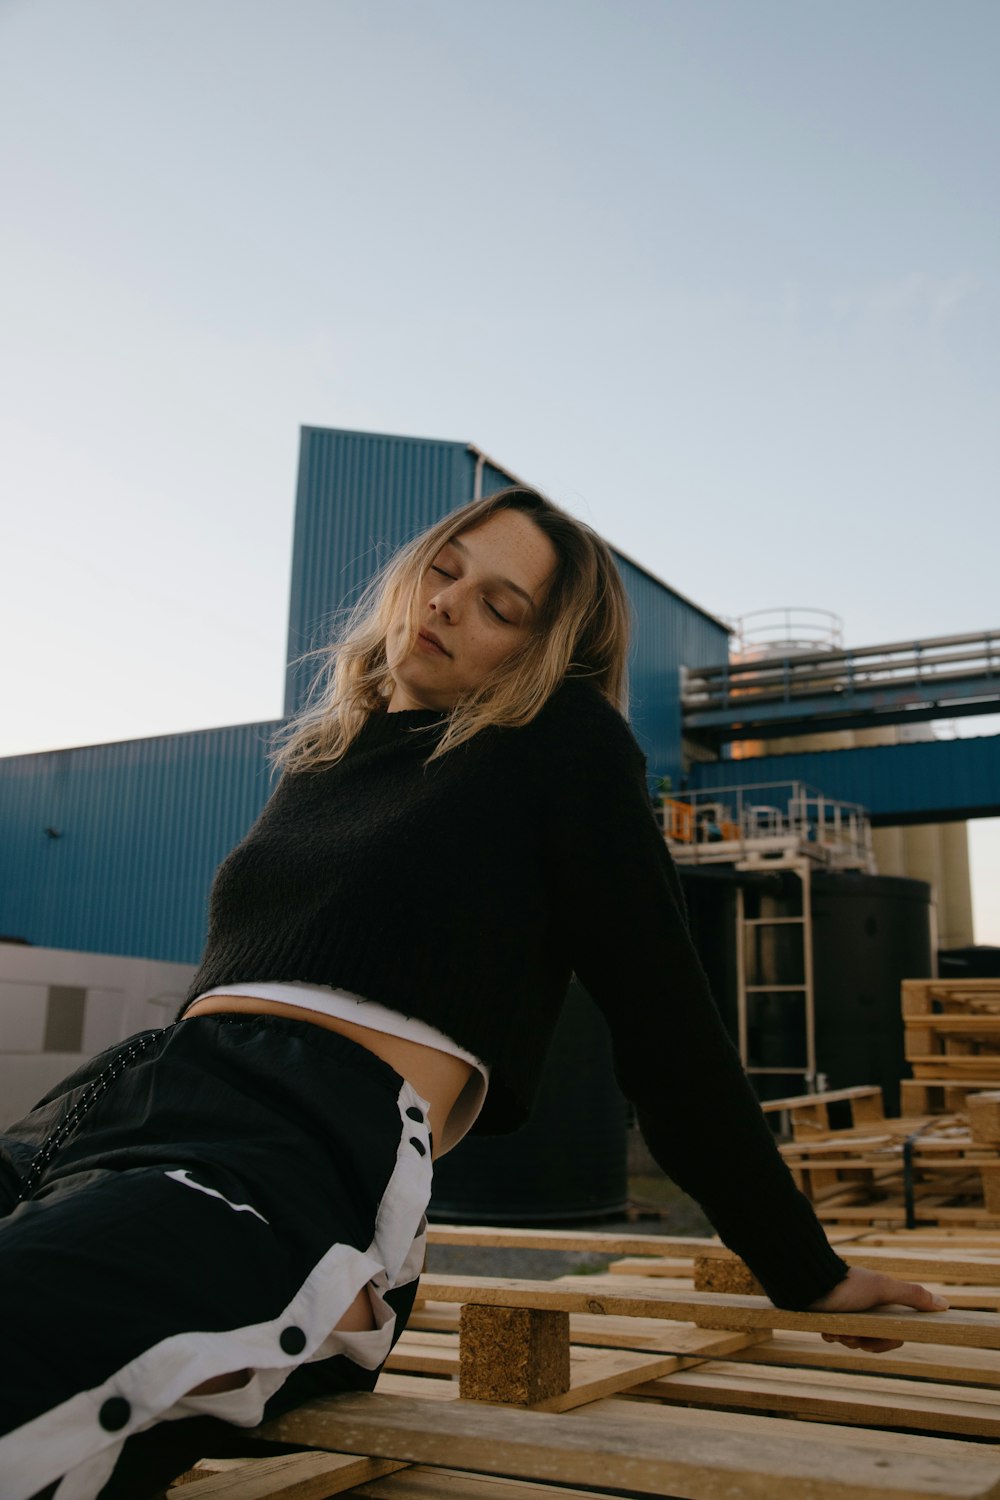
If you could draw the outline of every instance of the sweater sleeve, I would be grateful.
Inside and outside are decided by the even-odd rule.
[[[796,1187],[719,1014],[689,934],[680,881],[655,818],[646,783],[644,758],[622,718],[603,703],[590,732],[566,741],[557,784],[547,805],[556,907],[568,938],[570,962],[609,1022],[619,1085],[636,1107],[640,1128],[656,1160],[680,1188],[699,1202],[725,1243],[746,1261],[776,1305],[802,1308],[832,1288],[849,1269],[831,1247],[810,1203]]]

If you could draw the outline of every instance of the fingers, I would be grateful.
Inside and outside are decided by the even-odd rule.
[[[822,1338],[826,1341],[832,1343],[840,1343],[850,1349],[873,1353],[883,1353],[902,1347],[903,1340],[881,1339],[877,1338],[847,1335],[833,1335],[823,1333]]]
[[[927,1288],[919,1284],[900,1281],[889,1277],[885,1277],[885,1302],[893,1302],[923,1311],[933,1311],[948,1310],[949,1304],[945,1298],[932,1292]]]

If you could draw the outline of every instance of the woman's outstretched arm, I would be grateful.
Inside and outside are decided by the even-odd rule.
[[[700,1203],[725,1243],[745,1260],[777,1306],[856,1311],[889,1300],[932,1308],[932,1294],[895,1280],[853,1270],[832,1249],[810,1203],[794,1184],[718,1011],[689,934],[680,883],[649,800],[643,756],[623,719],[595,694],[586,700],[574,734],[567,734],[558,782],[549,799],[547,836],[553,893],[575,971],[605,1015],[612,1034],[616,1071],[624,1093],[635,1105],[640,1128],[656,1160],[681,1188]]]

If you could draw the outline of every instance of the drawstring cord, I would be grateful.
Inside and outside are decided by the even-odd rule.
[[[91,1082],[74,1105],[50,1133],[32,1159],[23,1179],[17,1201],[25,1201],[37,1186],[45,1169],[55,1154],[68,1140],[87,1113],[137,1057],[141,1055],[167,1028],[157,1029],[137,1035],[118,1053],[96,1079]]]

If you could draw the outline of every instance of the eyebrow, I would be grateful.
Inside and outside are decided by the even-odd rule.
[[[531,608],[535,608],[535,602],[527,591],[509,579],[500,577],[498,581],[504,586],[525,600]],[[468,556],[469,550],[459,537],[452,537],[446,545],[451,545]]]

